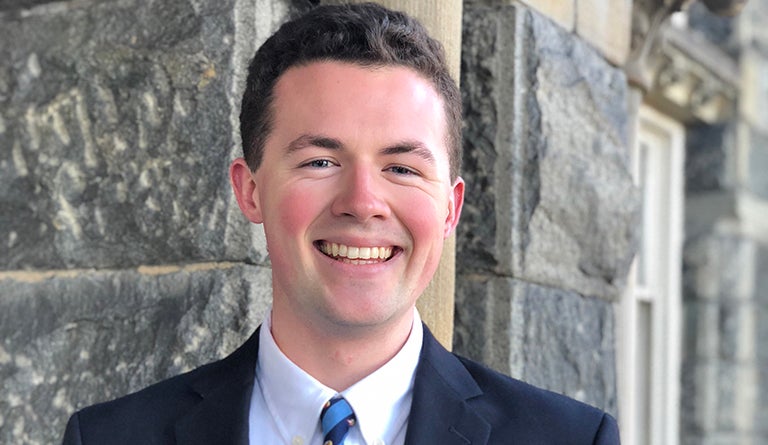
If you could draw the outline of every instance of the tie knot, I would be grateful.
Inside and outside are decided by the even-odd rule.
[[[348,432],[350,427],[355,424],[355,415],[349,403],[343,397],[337,396],[328,401],[323,407],[321,414],[321,422],[324,439],[323,438],[324,445],[341,445]]]

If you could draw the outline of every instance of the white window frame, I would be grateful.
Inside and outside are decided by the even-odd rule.
[[[635,143],[632,152],[633,176],[637,185],[641,185],[640,176],[644,174],[643,186],[640,191],[644,209],[641,223],[642,237],[638,253],[632,265],[626,290],[618,307],[618,346],[619,420],[623,445],[641,445],[656,444],[675,445],[679,443],[681,344],[682,330],[682,307],[681,284],[683,225],[684,129],[680,123],[644,105],[639,110]],[[639,283],[640,277],[644,276],[645,283]],[[639,263],[644,258],[645,267]],[[645,159],[645,169],[641,165]]]

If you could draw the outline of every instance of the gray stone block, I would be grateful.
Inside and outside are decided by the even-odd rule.
[[[456,299],[455,340],[454,349],[459,353],[487,363],[498,370],[538,386],[562,393],[607,410],[615,414],[617,410],[615,365],[613,304],[600,299],[583,297],[573,292],[546,287],[504,277],[484,277],[476,275],[459,275]]]
[[[267,254],[263,248],[254,249],[252,236],[230,193],[226,170],[240,143],[237,119],[245,65],[260,42],[288,12],[287,2],[274,0],[206,2],[180,0],[136,2],[119,0],[105,3],[39,6],[33,14],[0,16],[0,135],[0,245],[0,269],[108,267],[239,258],[262,264]]]
[[[454,319],[454,351],[479,361],[494,369],[509,375],[515,374],[519,378],[520,364],[511,362],[512,348],[517,346],[512,344],[512,319],[513,279],[480,275],[467,275],[459,274],[457,278]]]
[[[720,362],[718,368],[718,378],[717,385],[718,397],[716,423],[717,430],[722,431],[736,431],[736,422],[734,417],[737,407],[736,395],[738,382],[738,365],[731,362]]]
[[[761,274],[754,274],[758,244],[753,240],[724,226],[715,232],[701,235],[698,239],[687,239],[683,249],[683,296],[686,301],[696,300],[731,301],[752,299],[755,292],[755,276]]]
[[[720,306],[716,303],[705,301],[689,301],[684,303],[684,320],[683,327],[684,331],[682,352],[685,360],[695,361],[700,360],[715,360],[719,358],[721,341],[720,336],[720,330],[713,328],[720,325]]]
[[[754,310],[755,324],[755,341],[757,345],[755,349],[755,360],[764,365],[765,365],[765,369],[768,369],[768,347],[765,346],[765,342],[768,337],[768,304],[765,303],[755,304]],[[761,292],[765,292],[767,291],[764,287]],[[766,380],[764,384],[768,385],[768,380]]]
[[[32,8],[36,6],[55,1],[56,0],[0,0],[0,13],[17,13],[22,10]]]
[[[735,163],[730,157],[735,156],[736,147],[734,130],[731,125],[722,124],[718,125],[700,124],[686,126],[685,188],[686,194],[716,191],[733,188],[734,174],[733,170]]]
[[[458,236],[460,270],[486,271],[609,299],[618,297],[635,250],[638,201],[629,170],[626,128],[626,79],[621,71],[609,65],[590,47],[552,23],[520,6],[488,7],[467,4],[464,13],[462,84],[465,113],[465,158],[463,174],[468,182],[467,200]]]
[[[756,270],[764,273],[756,273],[754,276],[754,296],[755,302],[763,307],[768,307],[768,247],[761,244],[756,244],[755,265]]]
[[[702,2],[691,3],[688,9],[688,19],[689,27],[715,45],[728,52],[734,58],[738,56],[738,40],[735,32],[737,20],[733,17],[726,17],[717,15],[708,10]]]
[[[755,344],[757,331],[759,312],[757,308],[751,301],[737,302],[727,301],[720,305],[719,324],[710,325],[709,330],[713,326],[719,326],[720,335],[720,359],[730,362],[750,363],[754,361],[756,351]],[[758,336],[757,338],[767,338]]]
[[[681,437],[693,437],[701,434],[716,431],[719,399],[718,380],[718,366],[716,361],[710,361],[684,360],[681,369],[681,388],[680,423]]]
[[[768,360],[764,359],[759,362],[757,367],[758,373],[757,398],[756,396],[757,404],[754,414],[755,416],[755,430],[763,437],[768,437]],[[768,443],[768,442],[756,442],[759,443]]]
[[[768,200],[768,134],[752,128],[747,132],[749,139],[749,156],[747,185],[747,189],[763,200]]]
[[[47,278],[7,279],[0,281],[0,401],[0,442],[11,444],[46,444],[59,442],[67,419],[76,409],[122,395],[223,356],[237,347],[261,321],[271,301],[269,268],[229,264],[215,264],[208,267],[197,266],[179,270],[87,271],[64,273]]]

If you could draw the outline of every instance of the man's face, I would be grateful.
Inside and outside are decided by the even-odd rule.
[[[404,67],[366,68],[338,62],[319,62],[287,70],[275,85],[273,130],[266,141],[262,164],[252,176],[253,183],[251,221],[263,223],[272,264],[273,282],[273,316],[290,313],[297,320],[324,327],[378,326],[405,318],[437,269],[444,241],[457,224],[463,197],[463,180],[450,181],[445,116],[442,100],[430,83],[413,71]]]

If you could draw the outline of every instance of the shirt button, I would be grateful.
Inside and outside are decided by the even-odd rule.
[[[382,439],[378,438],[374,441],[374,445],[385,445],[385,443]]]
[[[304,443],[304,439],[300,436],[297,435],[292,438],[292,445],[303,445]]]

